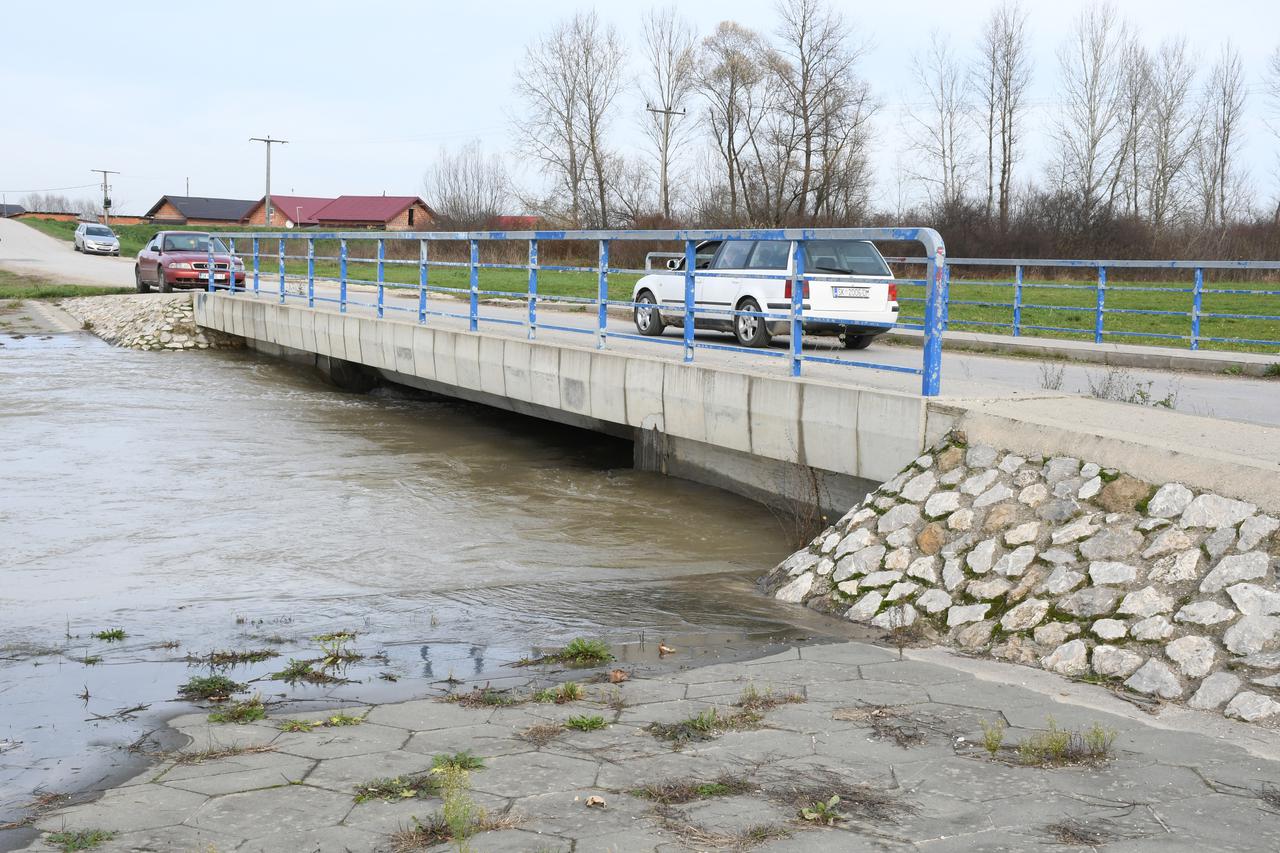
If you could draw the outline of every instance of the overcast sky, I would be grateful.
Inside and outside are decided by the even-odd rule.
[[[0,18],[0,187],[12,202],[30,189],[94,196],[92,168],[112,168],[117,212],[142,213],[162,194],[183,194],[188,177],[193,195],[258,198],[263,192],[263,146],[247,138],[269,134],[291,140],[273,151],[273,191],[303,195],[420,194],[423,174],[440,147],[479,138],[489,150],[510,150],[508,116],[520,107],[512,92],[513,70],[526,44],[556,19],[592,5],[588,0],[524,2],[256,2],[108,4],[73,2],[6,3]],[[1228,38],[1241,50],[1250,89],[1243,161],[1264,199],[1276,193],[1276,139],[1267,130],[1262,78],[1268,55],[1280,42],[1280,2],[1271,0],[1119,0],[1117,5],[1153,47],[1164,36],[1186,34],[1207,67]],[[910,89],[910,57],[935,27],[953,34],[957,48],[970,52],[992,0],[914,0],[894,3],[834,2],[873,44],[860,69],[883,108],[878,116],[874,160],[880,181],[877,202],[889,203],[895,161],[904,147],[901,116],[904,105],[920,100]],[[1028,149],[1017,180],[1039,175],[1049,154],[1058,72],[1056,52],[1081,6],[1080,0],[1027,0],[1035,68]],[[775,27],[772,0],[684,0],[678,8],[705,34],[724,18],[767,32]],[[597,2],[595,8],[619,29],[628,45],[638,45],[641,3]],[[614,138],[624,149],[639,143],[640,99],[631,91],[618,109]]]

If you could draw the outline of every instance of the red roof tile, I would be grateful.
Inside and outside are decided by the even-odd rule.
[[[357,196],[345,195],[339,197],[315,212],[316,220],[323,222],[340,222],[385,223],[391,220],[414,203],[425,204],[419,197],[386,196]]]
[[[336,199],[331,198],[282,195],[272,194],[272,202],[276,211],[295,223],[304,225],[317,223],[316,213],[322,208]],[[259,205],[255,205],[255,211]]]

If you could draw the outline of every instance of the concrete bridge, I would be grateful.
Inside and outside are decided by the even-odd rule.
[[[709,351],[693,364],[682,363],[680,349],[611,338],[607,351],[583,345],[591,337],[545,329],[528,341],[524,329],[508,322],[471,332],[463,320],[436,319],[420,325],[413,314],[388,309],[380,320],[371,309],[341,313],[331,301],[281,303],[275,293],[199,292],[194,297],[197,324],[242,337],[254,350],[318,367],[340,384],[361,387],[382,379],[523,414],[633,439],[637,466],[720,487],[775,505],[816,499],[829,513],[845,510],[870,487],[890,477],[950,429],[959,427],[975,440],[1030,454],[1082,456],[1154,481],[1183,480],[1268,507],[1280,500],[1274,485],[1280,472],[1280,429],[1045,392],[979,394],[980,381],[955,382],[965,393],[925,398],[895,375],[816,364],[799,378],[752,359],[728,351]],[[556,324],[593,323],[593,318],[566,313]]]

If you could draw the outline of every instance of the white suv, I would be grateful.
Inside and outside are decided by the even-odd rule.
[[[766,347],[773,336],[790,334],[790,320],[730,314],[731,310],[782,315],[790,313],[793,282],[785,276],[792,271],[793,242],[775,240],[730,240],[704,242],[697,247],[695,269],[712,271],[719,275],[696,275],[694,285],[694,327],[732,331],[742,346]],[[806,240],[803,265],[807,274],[821,275],[824,279],[805,282],[803,297],[803,332],[839,335],[847,348],[862,349],[895,324],[898,316],[897,289],[890,269],[873,243],[859,239]],[[647,275],[639,280],[633,289],[634,322],[641,335],[660,336],[667,325],[684,326],[684,260],[670,260],[667,272]],[[776,272],[777,278],[748,277]]]

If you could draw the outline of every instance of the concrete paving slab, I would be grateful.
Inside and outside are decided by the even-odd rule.
[[[319,763],[304,779],[307,785],[345,794],[354,794],[355,786],[380,778],[392,778],[410,774],[429,772],[432,766],[432,757],[421,753],[398,750],[330,759]]]
[[[524,797],[542,793],[568,791],[593,786],[597,773],[597,762],[589,760],[545,753],[527,753],[520,755],[500,756],[489,761],[484,775],[475,775],[472,779],[473,787],[478,791],[504,797]]]
[[[416,733],[412,734],[403,746],[403,750],[429,755],[456,752],[468,748],[478,756],[489,757],[527,752],[533,749],[532,745],[517,738],[514,731],[508,727],[494,724],[480,724]]]
[[[426,731],[487,722],[490,708],[468,708],[457,704],[432,700],[417,700],[377,707],[371,710],[366,717],[367,722],[415,731]]]
[[[352,797],[303,785],[290,785],[283,787],[232,794],[210,799],[185,820],[187,826],[208,829],[255,839],[285,831],[300,835],[324,827],[334,827],[341,823],[353,806]]]
[[[304,779],[316,764],[315,760],[278,755],[272,765],[216,774],[189,775],[184,778],[160,780],[162,785],[212,796],[291,784],[296,783]]]
[[[154,785],[146,785],[108,791],[98,800],[37,821],[36,826],[43,831],[56,831],[64,829],[99,829],[115,832],[127,832],[152,829],[181,824],[186,816],[204,804],[208,798],[201,794]]]
[[[316,729],[310,732],[280,733],[272,745],[280,752],[302,757],[327,759],[358,755],[364,755],[403,748],[411,734],[403,729],[369,723],[363,723],[359,725]]]
[[[235,850],[239,853],[279,853],[286,850],[303,851],[310,853],[384,853],[388,848],[385,836],[346,826],[330,826],[299,831],[287,828],[248,840]]]

